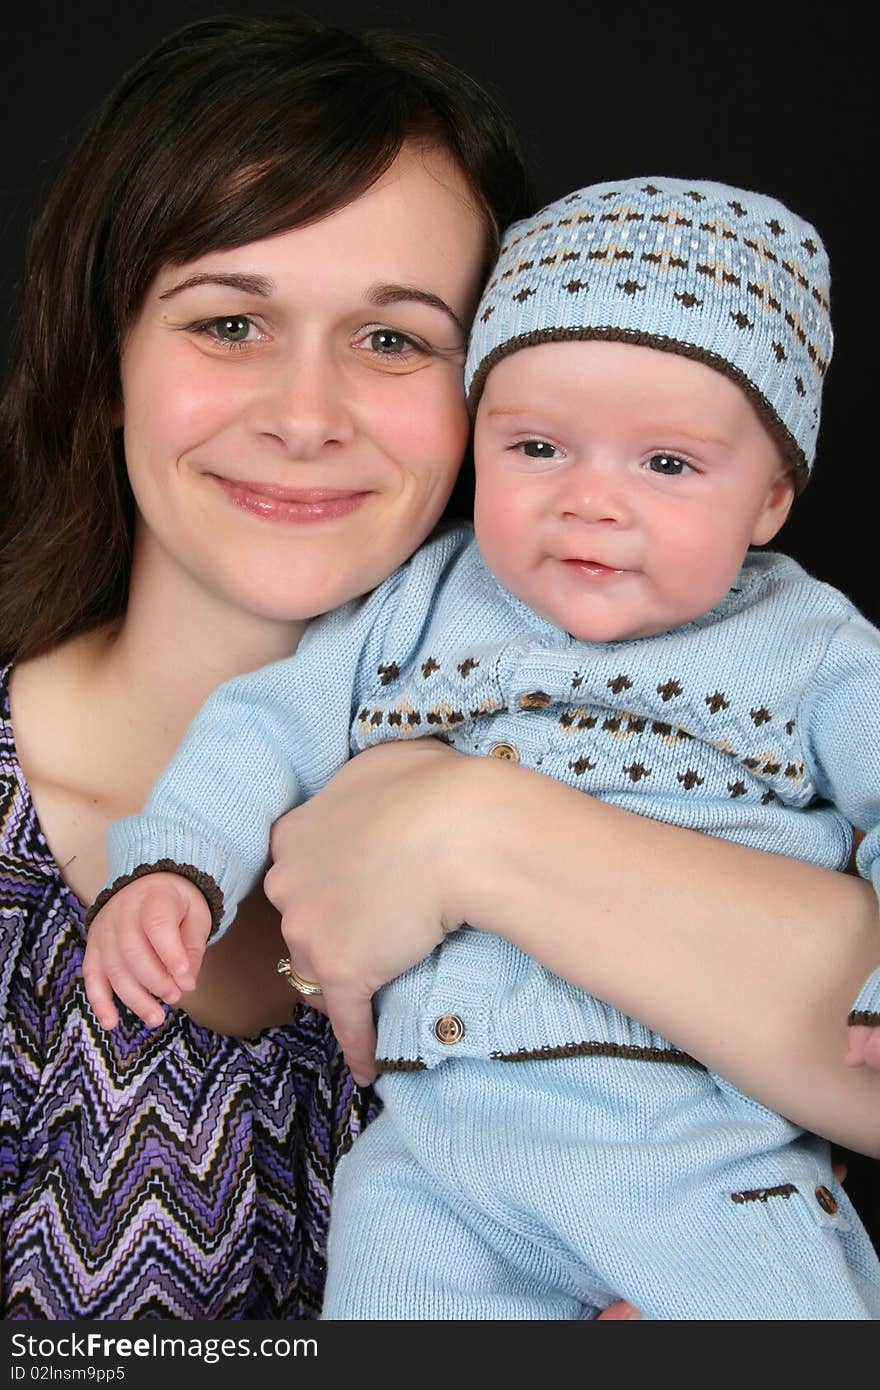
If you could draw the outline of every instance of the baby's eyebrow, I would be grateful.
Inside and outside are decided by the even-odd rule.
[[[166,300],[186,290],[206,285],[215,285],[238,290],[244,293],[269,298],[275,289],[274,282],[267,277],[258,274],[238,273],[206,272],[192,275],[170,287],[159,295],[159,300]]]
[[[367,291],[366,296],[367,302],[378,307],[384,307],[407,301],[414,301],[439,310],[448,316],[455,324],[463,335],[465,328],[458,316],[447,303],[434,293],[417,287],[393,283],[380,283],[372,285]]]

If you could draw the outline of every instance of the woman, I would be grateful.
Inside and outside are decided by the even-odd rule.
[[[304,1010],[291,1024],[292,994],[273,969],[281,946],[276,916],[262,897],[250,903],[232,952],[210,962],[226,1002],[225,1031],[255,1033],[264,1020],[282,1025],[246,1042],[215,1034],[177,1013],[154,1035],[129,1019],[110,1040],[96,1031],[80,991],[83,909],[103,880],[103,835],[111,817],[138,804],[201,701],[220,680],[292,648],[307,618],[380,581],[431,529],[445,505],[468,435],[460,384],[465,332],[499,225],[525,204],[523,171],[503,119],[469,80],[409,40],[362,43],[303,19],[206,21],[169,40],[126,77],[85,134],[37,223],[23,285],[19,346],[4,409],[2,617],[3,703],[2,1161],[3,1276],[6,1317],[313,1317],[320,1305],[330,1173],[368,1115],[322,1016]],[[327,363],[349,399],[354,425],[339,416],[337,454],[357,449],[369,458],[369,495],[345,501],[343,481],[324,489],[298,401]],[[282,492],[293,457],[309,479],[297,502]]]
[[[4,412],[6,458],[0,646],[13,671],[4,681],[4,843],[2,1199],[6,1317],[311,1317],[319,1310],[330,1172],[367,1116],[320,1014],[290,1014],[291,991],[276,973],[278,916],[256,895],[223,945],[210,952],[196,993],[154,1033],[126,1017],[109,1038],[94,1029],[79,982],[83,908],[104,880],[103,835],[109,821],[137,807],[205,694],[223,679],[291,650],[308,618],[375,584],[425,537],[444,507],[468,433],[459,385],[464,336],[497,226],[523,210],[523,176],[504,124],[472,83],[407,40],[364,44],[302,20],[224,20],[198,24],[163,45],[123,80],[74,155],[37,227],[24,287],[22,339]],[[751,1069],[758,1094],[807,1091],[761,1045],[714,1035],[713,1013],[725,1007],[739,1032],[756,1034],[769,989],[749,999],[712,1000],[716,980],[741,995],[751,974],[733,957],[703,984],[696,964],[722,933],[691,937],[692,896],[679,886],[685,853],[696,903],[741,895],[745,911],[766,929],[766,974],[786,977],[775,1041],[814,1011],[816,1040],[802,1039],[812,1087],[832,1071],[831,1009],[866,972],[873,899],[859,884],[787,864],[788,915],[808,924],[778,947],[776,883],[752,854],[728,864],[710,846],[652,825],[634,842],[630,819],[588,803],[559,807],[542,782],[508,766],[475,771],[443,747],[429,747],[399,763],[363,757],[278,833],[272,897],[302,896],[302,918],[286,913],[298,971],[321,980],[358,1075],[370,1075],[368,1003],[373,986],[435,944],[443,912],[499,929],[551,964],[648,1019],[707,1060],[723,1054],[729,1075]],[[872,1142],[863,1078],[853,1073],[812,1101],[815,1126],[865,1148]],[[313,939],[314,902],[332,892],[350,920],[333,967]],[[395,886],[372,884],[387,916],[379,933],[373,901],[346,899],[354,880],[349,863],[366,843]],[[448,852],[412,835],[412,804],[422,826],[444,824],[455,794],[457,894],[447,897]],[[564,861],[585,827],[599,849],[586,903]],[[316,889],[303,880],[302,847],[318,864],[333,848],[347,851]],[[835,922],[834,969],[814,975],[826,920]],[[369,458],[370,488],[351,492],[345,460]],[[617,881],[624,845],[645,879]],[[626,918],[609,952],[595,923]],[[639,922],[679,965],[654,961]],[[407,854],[380,862],[405,829]],[[365,802],[380,836],[362,840]],[[673,975],[682,997],[665,999]]]

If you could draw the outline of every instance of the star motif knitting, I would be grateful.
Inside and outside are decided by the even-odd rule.
[[[656,687],[658,693],[665,703],[683,693],[683,689],[675,679],[669,679],[664,683]]]
[[[569,768],[579,776],[586,771],[595,770],[596,764],[592,762],[586,757],[582,757],[569,763]]]

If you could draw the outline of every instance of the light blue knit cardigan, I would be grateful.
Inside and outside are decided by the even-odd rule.
[[[669,633],[606,645],[579,643],[526,608],[487,571],[469,528],[435,538],[369,597],[336,611],[310,626],[294,656],[225,684],[207,701],[140,815],[115,823],[109,834],[111,881],[163,860],[197,868],[218,886],[223,899],[216,926],[223,931],[265,867],[271,822],[319,790],[350,755],[379,742],[440,734],[465,754],[500,753],[633,812],[829,867],[844,867],[852,849],[851,823],[867,832],[858,854],[858,870],[880,890],[880,635],[841,593],[813,579],[786,556],[752,552],[727,597],[707,616]],[[473,931],[451,936],[455,951],[440,950],[381,992],[379,1056],[433,1062],[448,1054],[431,1027],[444,999],[464,997],[476,1021],[458,1051],[503,1055],[590,1039],[668,1047],[664,1040],[534,964],[508,943]],[[880,1021],[880,969],[862,988],[854,1007],[870,1022]],[[590,846],[584,844],[584,911],[589,912]],[[711,929],[711,903],[695,904]],[[456,806],[451,805],[448,833],[456,834]]]

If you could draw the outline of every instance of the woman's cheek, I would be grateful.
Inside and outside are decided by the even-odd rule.
[[[469,421],[462,390],[460,370],[456,369],[425,383],[425,389],[402,401],[395,413],[393,425],[389,423],[405,462],[413,471],[458,469],[468,441]]]

